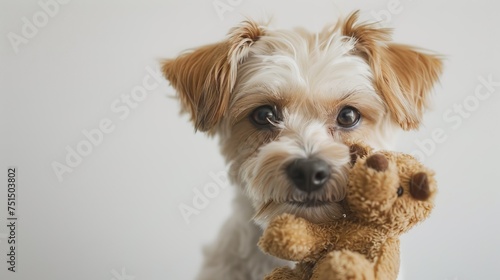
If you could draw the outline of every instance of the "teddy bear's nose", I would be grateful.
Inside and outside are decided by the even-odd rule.
[[[294,184],[297,188],[301,190],[309,193],[318,190],[323,187],[328,180],[330,176],[331,172],[330,167],[326,162],[320,159],[316,158],[304,158],[300,159],[297,159],[287,166],[286,171],[289,178]]]
[[[423,201],[427,200],[431,194],[427,174],[423,172],[419,172],[411,176],[410,181],[410,192],[413,198]]]

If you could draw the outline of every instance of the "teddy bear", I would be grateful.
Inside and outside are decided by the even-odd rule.
[[[352,166],[350,170],[347,193],[344,201],[345,213],[344,218],[333,220],[326,223],[316,224],[291,214],[282,214],[271,221],[259,241],[259,246],[264,252],[279,258],[296,262],[295,268],[279,267],[266,276],[265,280],[302,280],[307,279],[324,280],[371,279],[389,280],[397,278],[399,270],[399,236],[429,216],[434,206],[434,200],[437,189],[433,171],[424,166],[412,156],[398,152],[382,151],[375,152],[369,147],[362,144],[352,144],[351,149]]]

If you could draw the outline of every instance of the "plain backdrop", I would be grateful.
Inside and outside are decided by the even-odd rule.
[[[201,247],[214,239],[221,225],[231,211],[232,188],[225,188],[208,200],[208,205],[186,223],[179,210],[180,204],[191,205],[196,191],[215,181],[210,174],[224,172],[224,163],[218,151],[217,141],[194,131],[186,116],[178,116],[179,107],[172,88],[165,82],[148,81],[157,85],[126,115],[112,106],[125,106],[121,98],[127,98],[158,66],[158,59],[175,56],[183,50],[222,39],[230,28],[247,17],[263,20],[273,17],[271,26],[282,28],[301,26],[314,31],[355,9],[362,9],[364,19],[375,20],[380,16],[386,26],[395,27],[394,41],[417,45],[445,55],[445,71],[435,91],[433,106],[419,131],[402,134],[397,149],[418,154],[426,164],[436,170],[440,191],[432,217],[402,238],[402,255],[405,280],[426,279],[455,280],[500,278],[500,186],[499,181],[500,127],[500,22],[498,1],[388,0],[366,1],[354,0],[272,1],[229,0],[173,1],[162,0],[134,1],[92,1],[74,0],[58,5],[58,10],[44,20],[42,5],[36,0],[11,1],[1,0],[0,5],[0,123],[0,182],[0,279],[62,279],[82,280],[87,279],[120,280],[193,279],[202,261]],[[18,167],[16,273],[7,271],[7,166]],[[82,131],[94,131],[107,119],[114,128],[69,172],[64,173],[60,182],[53,169],[54,162],[65,163],[68,149],[74,149],[86,139]],[[214,6],[222,3],[231,8],[219,15]],[[15,47],[11,41],[14,33],[25,39]],[[488,89],[482,85],[481,79],[498,81]],[[35,32],[24,26],[35,21],[40,25]],[[465,109],[461,114],[457,111],[460,105]]]

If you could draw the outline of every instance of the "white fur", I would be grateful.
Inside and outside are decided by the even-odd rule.
[[[287,90],[302,90],[305,94],[313,96],[317,94],[328,96],[343,94],[348,94],[354,91],[371,94],[381,102],[380,98],[374,92],[370,67],[363,59],[350,53],[355,48],[353,39],[346,38],[336,33],[332,35],[328,43],[317,43],[313,46],[309,46],[310,42],[298,33],[291,31],[270,31],[262,38],[253,45],[249,52],[249,58],[239,67],[238,76],[239,84],[234,92],[242,92],[232,101],[235,102],[246,94],[254,94],[255,90],[262,88],[267,91],[286,94]]]

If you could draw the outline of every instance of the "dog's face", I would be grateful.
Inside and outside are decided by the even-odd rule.
[[[369,24],[359,24],[355,12],[346,20],[318,34],[313,34],[300,30],[295,31],[269,30],[252,22],[246,22],[231,31],[227,39],[219,43],[202,47],[163,63],[164,74],[178,92],[184,110],[189,112],[196,129],[219,136],[223,155],[230,166],[230,178],[251,198],[255,211],[255,220],[264,226],[272,217],[285,212],[294,213],[316,223],[339,217],[344,213],[339,202],[346,196],[347,170],[350,159],[349,149],[345,142],[361,140],[375,147],[385,147],[391,140],[397,129],[417,129],[427,102],[427,97],[441,70],[441,62],[437,57],[419,52],[410,47],[391,43],[388,31]]]

